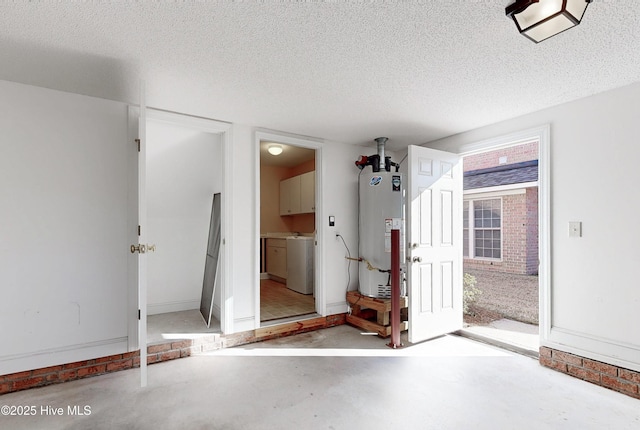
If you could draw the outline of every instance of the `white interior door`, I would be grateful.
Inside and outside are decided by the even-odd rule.
[[[409,168],[407,186],[407,256],[409,301],[409,314],[408,329],[409,341],[414,343],[445,334],[462,328],[463,313],[462,308],[462,199],[463,185],[461,159],[456,154],[415,146],[408,146]]]
[[[138,158],[138,222],[139,226],[138,235],[138,290],[139,320],[138,324],[140,356],[141,387],[147,386],[147,268],[146,245],[147,204],[146,193],[146,116],[145,89],[143,84],[141,84],[140,109],[138,128],[139,149]]]

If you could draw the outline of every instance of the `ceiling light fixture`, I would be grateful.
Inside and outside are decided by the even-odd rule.
[[[593,0],[516,0],[506,8],[506,15],[513,19],[520,33],[531,40],[537,43],[580,24],[582,18],[588,5]]]
[[[270,154],[275,155],[273,156],[280,155],[283,151],[283,149],[281,145],[277,145],[273,144],[274,145],[269,145],[267,150]]]

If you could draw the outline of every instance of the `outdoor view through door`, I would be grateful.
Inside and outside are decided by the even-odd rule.
[[[316,313],[315,258],[316,203],[315,192],[315,150],[274,142],[260,141],[260,310],[260,325],[272,325]]]
[[[538,332],[539,315],[538,270],[539,253],[538,244],[539,229],[538,210],[538,174],[539,142],[534,140],[464,157],[463,249],[464,261],[464,284],[465,330],[530,351],[537,351],[539,345]]]

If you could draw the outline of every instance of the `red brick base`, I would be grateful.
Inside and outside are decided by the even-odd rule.
[[[345,324],[346,314],[326,316],[273,327],[249,331],[221,337],[213,336],[195,340],[182,340],[150,345],[147,348],[147,363],[151,364],[186,357],[207,351],[261,341],[340,325]],[[131,352],[93,359],[4,375],[0,375],[0,395],[7,393],[95,376],[122,370],[140,367],[140,350]]]
[[[539,353],[539,360],[542,365],[567,374],[630,396],[636,398],[640,399],[640,373],[638,372],[619,367],[546,347],[541,347]]]

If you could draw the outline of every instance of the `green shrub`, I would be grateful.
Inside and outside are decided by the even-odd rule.
[[[465,273],[463,279],[463,310],[464,314],[469,314],[469,306],[476,301],[479,295],[483,292],[475,286],[477,282],[476,278],[472,275]]]

